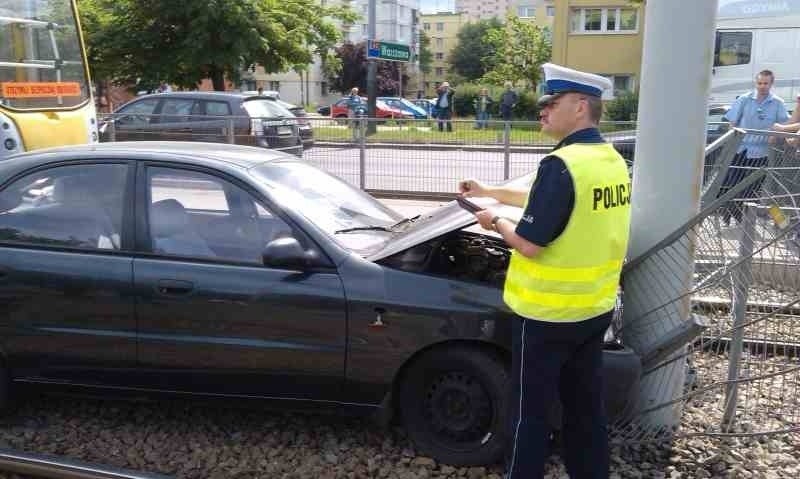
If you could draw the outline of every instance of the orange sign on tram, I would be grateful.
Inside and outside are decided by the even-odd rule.
[[[79,82],[5,82],[0,84],[0,90],[4,98],[44,98],[64,96],[81,96],[81,90]]]

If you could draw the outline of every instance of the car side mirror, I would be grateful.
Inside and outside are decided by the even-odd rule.
[[[298,240],[292,237],[285,237],[272,240],[266,245],[262,254],[262,261],[265,266],[276,267],[306,267],[314,264],[317,258],[317,253],[313,250],[304,250]]]

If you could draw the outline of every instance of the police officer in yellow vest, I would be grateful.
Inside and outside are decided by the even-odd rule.
[[[512,401],[508,479],[541,479],[547,457],[550,431],[547,414],[560,398],[563,408],[563,439],[567,469],[571,478],[608,478],[609,458],[606,418],[603,405],[602,342],[613,313],[621,269],[627,249],[630,217],[630,180],[624,160],[611,145],[604,142],[597,128],[602,112],[601,92],[613,86],[606,78],[550,64],[543,65],[548,93],[539,100],[542,131],[560,142],[541,162],[531,191],[489,186],[472,179],[460,182],[459,189],[466,197],[492,197],[503,203],[525,208],[519,224],[488,209],[475,213],[482,228],[496,230],[513,249],[504,290],[504,301],[517,315],[513,322]]]

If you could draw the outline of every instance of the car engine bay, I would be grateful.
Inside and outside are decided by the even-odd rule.
[[[404,271],[440,275],[465,280],[485,283],[502,289],[512,250],[500,239],[464,231],[457,231],[418,245],[380,261],[381,264]]]

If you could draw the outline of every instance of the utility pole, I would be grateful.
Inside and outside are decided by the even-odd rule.
[[[368,118],[375,118],[376,114],[377,78],[377,64],[375,59],[369,59],[368,62],[367,88],[368,102],[367,106]],[[376,40],[376,0],[369,0],[368,5],[368,40]],[[370,120],[367,125],[367,134],[374,134],[376,131],[376,123]]]
[[[633,261],[699,212],[706,129],[707,106],[710,88],[717,0],[648,0],[641,11],[645,11],[644,36],[638,116],[639,122],[633,171],[631,233],[628,257]],[[691,310],[689,295],[685,295],[655,320],[651,312],[659,310],[664,302],[664,294],[653,294],[656,280],[665,291],[686,292],[691,288],[694,268],[694,243],[673,245],[673,250],[682,252],[669,257],[668,274],[660,262],[644,263],[625,276],[625,341],[640,354],[653,350],[658,341],[687,324]],[[668,430],[679,423],[681,411],[679,400],[673,406],[652,410],[657,405],[669,404],[683,392],[686,366],[685,361],[676,359],[650,372],[642,380],[638,409],[651,411],[643,418],[644,422],[661,430]],[[663,92],[680,91],[680,102]],[[671,125],[668,133],[662,126],[666,124]]]

